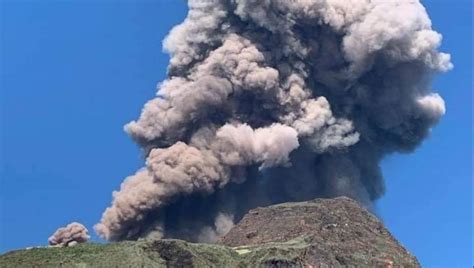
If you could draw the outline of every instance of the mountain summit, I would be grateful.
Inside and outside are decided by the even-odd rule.
[[[172,239],[129,241],[102,245],[87,243],[69,247],[36,248],[13,251],[0,256],[0,267],[180,267],[338,267],[342,266],[369,267],[420,267],[417,259],[406,250],[390,233],[377,218],[355,201],[344,197],[330,199],[317,199],[310,201],[294,203],[286,203],[253,209],[215,245],[191,243],[185,241]]]

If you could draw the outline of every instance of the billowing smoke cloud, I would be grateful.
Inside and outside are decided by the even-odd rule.
[[[197,239],[201,242],[212,243],[218,240],[218,238],[224,235],[230,231],[234,225],[233,219],[234,218],[230,215],[219,213],[215,219],[214,228],[208,227],[204,227],[199,235]]]
[[[88,230],[81,224],[76,222],[72,222],[65,227],[62,227],[56,230],[55,232],[48,240],[49,245],[56,246],[54,245],[65,246],[71,246],[78,243],[83,243],[88,241],[90,237],[88,234]]]
[[[139,119],[126,125],[125,129],[143,149],[147,165],[124,181],[95,228],[98,234],[108,240],[137,239],[143,237],[174,237],[197,241],[212,241],[224,233],[251,208],[280,202],[346,195],[369,205],[385,192],[379,163],[385,155],[396,152],[409,152],[415,149],[429,133],[431,128],[445,112],[444,100],[437,94],[430,92],[430,82],[434,74],[452,69],[449,55],[437,51],[442,36],[432,30],[430,20],[423,6],[415,0],[189,0],[189,14],[184,22],[173,29],[164,42],[164,48],[171,56],[167,79],[159,85],[157,96],[145,104]]]

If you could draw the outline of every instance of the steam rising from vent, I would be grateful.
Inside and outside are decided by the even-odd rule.
[[[49,245],[56,246],[54,245],[66,246],[70,246],[74,245],[78,243],[83,243],[88,241],[90,237],[86,228],[86,227],[81,224],[76,222],[72,222],[65,227],[62,227],[55,231],[55,232],[48,240]]]
[[[445,112],[444,100],[437,94],[429,91],[432,75],[451,69],[450,56],[437,51],[442,36],[432,30],[430,20],[423,6],[416,0],[271,0],[190,0],[188,16],[183,23],[173,28],[164,42],[164,48],[171,56],[167,79],[159,85],[157,96],[145,104],[139,119],[126,125],[125,129],[142,148],[146,157],[146,166],[123,182],[95,229],[99,235],[108,240],[137,239],[143,237],[172,237],[190,240],[212,242],[224,233],[251,208],[287,201],[299,201],[319,197],[349,196],[369,205],[384,193],[384,184],[379,163],[385,155],[396,152],[409,152],[415,149],[429,133],[431,128]]]

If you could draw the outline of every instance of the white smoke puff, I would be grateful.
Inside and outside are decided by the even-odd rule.
[[[76,222],[72,222],[65,227],[62,227],[56,230],[53,235],[49,237],[48,241],[49,245],[56,246],[56,245],[63,246],[72,246],[78,243],[83,243],[88,241],[90,237],[88,234],[88,230],[85,226],[81,224]]]
[[[221,237],[227,234],[235,225],[233,221],[233,215],[228,214],[224,213],[219,213],[215,219],[214,223],[214,227],[207,226],[202,229],[198,237],[198,241],[204,243],[213,243],[217,241]]]
[[[342,148],[346,148],[357,143],[359,140],[360,135],[358,132],[354,132],[353,124],[351,121],[343,119],[338,119],[329,124],[329,126],[320,132],[315,132],[308,140],[314,150],[318,152],[322,152],[326,151],[331,148],[341,149]]]
[[[446,110],[444,101],[440,95],[436,93],[431,93],[431,94],[418,98],[417,100],[422,109],[432,118],[437,121],[441,116],[445,114]]]
[[[290,153],[299,146],[297,133],[293,128],[280,124],[274,124],[268,127],[255,129],[255,130],[246,124],[237,125],[237,126],[226,124],[217,131],[216,135],[218,147],[217,151],[222,162],[232,166],[247,165],[254,163],[261,163],[261,168],[269,167],[288,163]]]

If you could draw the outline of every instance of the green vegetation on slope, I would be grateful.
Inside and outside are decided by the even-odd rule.
[[[219,245],[199,244],[189,243],[184,241],[168,239],[151,241],[125,242],[105,244],[104,245],[88,243],[70,247],[58,248],[60,247],[37,248],[13,251],[0,256],[0,267],[87,267],[252,267],[256,265],[260,267],[279,265],[303,266],[304,261],[303,256],[310,245],[302,237],[294,240],[282,243],[270,243],[258,246],[243,246],[233,248]]]

